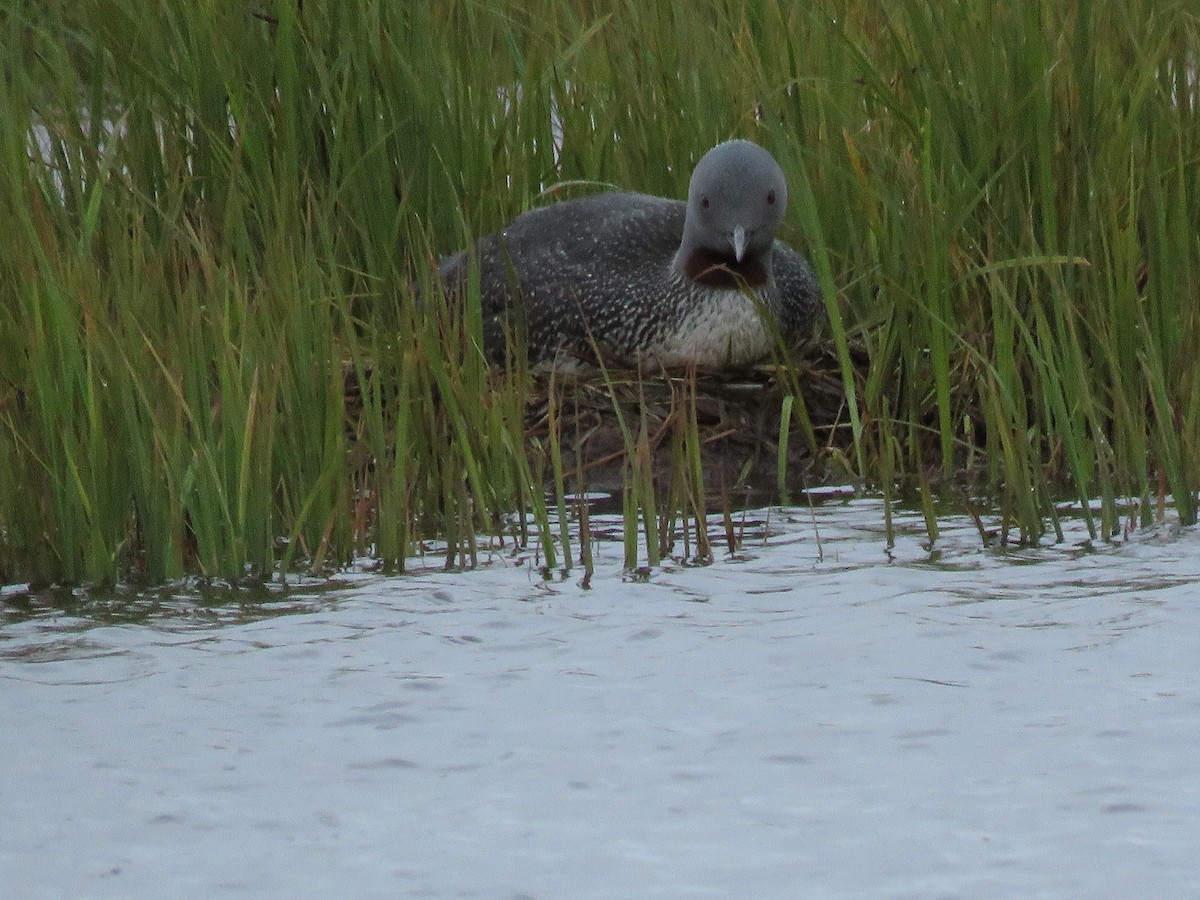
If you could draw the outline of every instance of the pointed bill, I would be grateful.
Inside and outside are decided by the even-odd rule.
[[[735,258],[738,263],[742,262],[745,253],[746,245],[746,235],[744,226],[738,225],[733,229],[732,240]]]

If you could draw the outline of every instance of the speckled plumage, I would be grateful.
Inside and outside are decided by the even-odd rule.
[[[714,147],[696,167],[686,202],[634,193],[607,193],[540,208],[521,215],[499,233],[483,238],[475,249],[480,270],[485,350],[492,361],[503,360],[510,322],[523,314],[530,362],[558,362],[594,358],[593,340],[605,358],[647,366],[719,368],[744,367],[768,355],[776,342],[759,309],[769,312],[785,342],[792,343],[807,335],[823,313],[820,292],[806,260],[774,236],[786,203],[786,186],[781,169],[764,149],[743,140]],[[467,251],[461,251],[441,263],[441,276],[452,291],[466,283],[469,261]]]

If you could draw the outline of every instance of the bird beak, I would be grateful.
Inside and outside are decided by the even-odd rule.
[[[742,262],[745,253],[746,245],[746,234],[745,229],[742,225],[738,225],[733,229],[732,240],[735,258],[738,263]]]

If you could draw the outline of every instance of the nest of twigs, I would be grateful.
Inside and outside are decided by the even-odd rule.
[[[685,430],[691,430],[688,464],[697,453],[707,492],[774,491],[779,490],[781,422],[787,397],[792,397],[783,471],[789,491],[827,481],[830,450],[844,449],[850,441],[841,371],[831,347],[810,347],[791,368],[766,365],[739,372],[638,373],[613,369],[590,369],[584,374],[544,374],[532,376],[525,417],[526,435],[531,448],[548,451],[554,430],[565,475],[573,488],[612,493],[627,485],[632,452],[636,446],[652,468],[655,479],[669,477],[671,465],[679,465],[680,441]],[[357,436],[363,391],[355,371],[348,366],[345,375],[347,427]],[[855,367],[866,367],[865,354],[851,352]],[[811,423],[811,442],[803,417]],[[364,458],[363,465],[370,469],[372,461]],[[545,466],[548,481],[552,467]]]
[[[654,375],[609,371],[607,379],[596,373],[583,376],[540,376],[527,405],[527,436],[546,445],[556,421],[564,466],[573,477],[581,467],[587,490],[615,491],[625,483],[630,446],[644,436],[652,456],[656,477],[668,472],[678,451],[679,430],[690,428],[693,409],[704,481],[710,491],[779,489],[779,450],[785,398],[793,394],[793,415],[787,430],[785,470],[788,490],[826,481],[829,449],[842,449],[850,442],[841,372],[831,348],[812,348],[790,372],[771,365],[735,373],[662,373]],[[813,441],[809,441],[797,409],[800,404],[812,425]]]

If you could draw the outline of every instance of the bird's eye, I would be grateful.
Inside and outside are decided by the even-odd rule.
[[[704,196],[701,200],[701,207],[708,210],[710,203],[708,197]]]
[[[769,191],[766,197],[766,203],[769,205],[774,205],[776,201],[776,195],[773,190]]]

